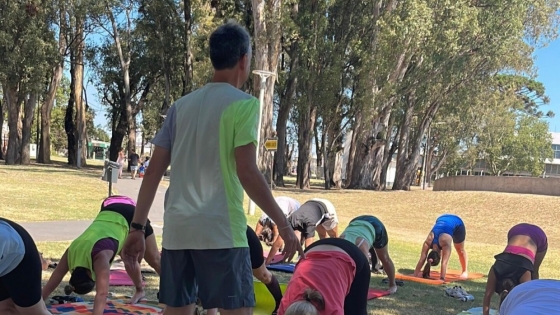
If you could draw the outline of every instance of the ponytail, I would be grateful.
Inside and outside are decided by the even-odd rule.
[[[423,278],[430,278],[431,266],[437,266],[440,262],[441,257],[440,256],[439,252],[432,250],[428,255],[428,257],[422,273]]]
[[[505,278],[498,282],[497,287],[497,292],[500,292],[500,300],[499,304],[501,307],[501,305],[508,295],[515,286],[515,282],[511,279],[509,278]]]
[[[293,303],[287,308],[284,314],[287,315],[319,315],[319,311],[325,310],[325,302],[323,297],[320,292],[307,287],[302,296],[304,300],[300,300]]]

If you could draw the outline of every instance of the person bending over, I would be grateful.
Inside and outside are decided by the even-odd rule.
[[[272,315],[276,315],[282,296],[281,288],[277,279],[266,267],[264,258],[263,247],[256,233],[251,227],[247,226],[247,235],[253,276],[266,285],[267,288],[274,298],[276,304]],[[218,308],[207,310],[206,315],[218,315]]]
[[[501,303],[499,310],[499,315],[524,315],[528,314],[535,315],[544,315],[557,314],[560,309],[560,281],[556,280],[537,280],[529,281],[519,285],[514,288]]]
[[[491,301],[494,292],[500,295],[501,302],[515,286],[539,277],[538,270],[545,256],[548,246],[546,234],[540,227],[526,223],[522,223],[511,228],[508,233],[508,243],[505,249],[502,253],[495,256],[495,264],[490,268],[483,303],[483,314],[488,315]]]
[[[437,218],[436,222],[425,241],[422,249],[420,258],[415,269],[414,275],[420,277],[429,278],[431,266],[437,266],[441,260],[440,280],[444,280],[447,272],[447,268],[452,249],[451,250],[452,243],[458,254],[462,270],[461,278],[465,280],[468,276],[467,266],[468,267],[467,253],[464,244],[466,236],[466,228],[461,218],[456,215],[450,214],[444,214]],[[425,262],[425,266],[423,271],[420,270]],[[428,254],[429,249],[433,250]]]
[[[0,314],[5,315],[50,315],[41,296],[42,263],[40,255],[32,238],[24,228],[17,224],[4,218],[0,218]]]
[[[278,226],[267,214],[263,212],[262,216],[258,220],[255,230],[256,235],[270,247],[277,239],[279,235]],[[290,216],[294,212],[300,208],[300,203],[295,199],[285,196],[274,197],[276,202],[286,217]]]
[[[305,243],[305,247],[309,246],[313,241],[316,230],[320,239],[324,239],[328,235],[332,238],[338,238],[338,233],[337,229],[338,223],[338,218],[333,205],[330,201],[324,199],[314,198],[304,203],[298,210],[294,212],[288,217],[288,221],[301,243]],[[273,244],[265,263],[268,265],[272,263],[272,261],[276,254],[283,245],[283,239],[279,236]]]
[[[289,282],[278,310],[278,315],[367,315],[367,300],[371,275],[369,263],[367,259],[356,245],[339,238],[325,238],[310,245],[305,251],[306,256],[297,263],[293,276]]]
[[[362,215],[351,220],[348,226],[340,236],[340,238],[347,240],[356,245],[366,257],[371,256],[373,268],[376,264],[375,260],[379,259],[382,263],[387,274],[389,282],[389,293],[395,293],[397,289],[394,264],[389,255],[388,250],[388,236],[387,231],[382,222],[376,217],[369,215]]]
[[[65,252],[44,288],[42,294],[44,300],[58,287],[67,272],[71,272],[69,283],[65,288],[65,294],[76,293],[82,295],[91,292],[95,286],[96,292],[93,315],[103,314],[109,289],[110,268],[115,256],[119,254],[126,238],[129,233],[143,233],[145,238],[146,250],[143,257],[152,268],[160,275],[160,257],[153,229],[149,223],[144,230],[136,230],[130,231],[131,222],[135,211],[135,202],[128,197],[115,195],[105,199],[102,203],[100,212],[88,228],[77,238],[71,244]],[[141,259],[135,261],[133,265],[123,259],[127,273],[134,283],[136,291],[131,299],[131,303],[137,303],[144,295],[140,265]]]

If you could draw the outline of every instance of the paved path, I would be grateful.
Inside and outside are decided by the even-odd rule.
[[[88,227],[92,220],[82,220],[78,221],[61,221],[39,222],[26,222],[20,223],[31,235],[35,241],[69,241],[73,240],[77,237]],[[151,222],[154,229],[155,234],[162,235],[164,197],[167,187],[160,185],[156,194],[154,200],[149,216]],[[125,177],[112,186],[116,190],[118,194],[125,195],[136,201],[141,183],[142,179],[133,180]]]

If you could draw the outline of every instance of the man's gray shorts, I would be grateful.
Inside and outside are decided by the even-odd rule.
[[[171,307],[182,307],[196,302],[198,296],[204,309],[218,308],[229,310],[255,306],[255,300],[252,271],[250,259],[249,248],[233,248],[231,249],[199,250],[162,250],[160,285],[160,302]]]

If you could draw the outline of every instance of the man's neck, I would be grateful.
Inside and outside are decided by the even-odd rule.
[[[237,88],[239,88],[239,81],[238,77],[234,71],[230,70],[222,70],[218,71],[215,71],[212,79],[211,82],[216,83],[227,83]]]

